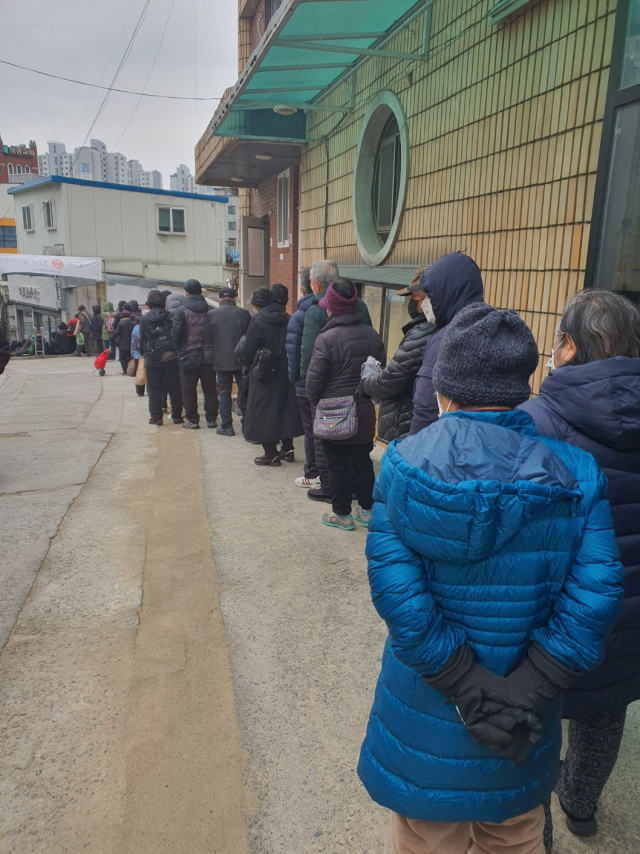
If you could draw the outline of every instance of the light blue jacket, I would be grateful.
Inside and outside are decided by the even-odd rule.
[[[590,454],[537,434],[531,417],[522,411],[449,414],[416,435],[390,445],[383,461],[367,543],[370,586],[375,607],[389,628],[378,685],[357,772],[374,801],[409,818],[444,822],[481,820],[498,823],[533,809],[551,795],[559,768],[561,700],[554,707],[549,724],[531,759],[519,768],[484,746],[475,745],[454,706],[421,679],[438,671],[461,644],[468,643],[479,662],[495,673],[506,675],[519,663],[532,639],[571,670],[590,670],[602,659],[604,644],[620,606],[623,579],[606,496],[606,481]]]

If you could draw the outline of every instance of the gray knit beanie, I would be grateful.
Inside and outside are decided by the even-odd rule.
[[[538,349],[532,332],[514,310],[498,310],[485,303],[474,303],[461,310],[449,325],[443,337],[433,375],[433,383],[438,392],[463,406],[493,406],[514,408],[529,399],[531,391],[528,381],[538,364],[539,358]]]

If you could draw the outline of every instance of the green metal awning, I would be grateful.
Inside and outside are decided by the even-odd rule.
[[[339,0],[288,0],[279,9],[250,59],[244,72],[210,124],[208,134],[233,138],[305,143],[306,139],[306,111],[314,110],[342,113],[350,111],[351,106],[327,106],[319,102],[360,64],[371,56],[418,61],[426,59],[431,0]],[[415,53],[406,53],[388,50],[385,45],[396,34],[419,16],[423,17],[423,26],[417,28]],[[287,105],[293,114],[283,115],[274,112],[274,107]]]
[[[356,266],[339,264],[340,276],[347,279],[358,282],[407,287],[413,280],[417,267],[430,265],[391,265],[375,267],[367,266]]]

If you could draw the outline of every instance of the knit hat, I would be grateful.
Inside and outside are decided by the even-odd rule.
[[[282,305],[287,306],[289,299],[289,292],[286,286],[280,283],[274,283],[271,287],[272,298],[274,302]]]
[[[193,279],[189,279],[186,283],[184,288],[187,293],[191,295],[196,294],[202,294],[202,287],[200,281]]]
[[[237,293],[234,288],[228,287],[222,287],[218,293],[218,299],[237,299]]]
[[[461,310],[449,325],[443,337],[433,375],[433,383],[438,392],[463,406],[490,406],[514,408],[529,399],[531,392],[528,380],[538,365],[539,355],[533,333],[514,310],[498,310],[484,303],[474,303]]]
[[[338,293],[334,288],[332,283],[328,288],[326,294],[319,302],[320,307],[324,308],[333,316],[338,316],[355,312],[358,304],[358,293],[354,286],[351,298],[347,298]]]
[[[125,318],[130,318],[130,311],[123,309],[121,312],[121,317],[127,319]]]
[[[258,308],[262,308],[272,303],[273,300],[271,292],[267,287],[260,287],[253,292],[250,298],[250,304]]]

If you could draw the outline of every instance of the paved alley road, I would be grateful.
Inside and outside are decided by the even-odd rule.
[[[387,814],[369,801],[354,772],[375,684],[385,632],[369,600],[362,529],[348,534],[322,527],[319,520],[325,505],[315,506],[293,483],[301,463],[263,470],[252,465],[256,449],[241,439],[216,436],[215,431],[149,427],[146,400],[135,397],[133,384],[110,364],[104,380],[96,376],[88,359],[61,358],[44,361],[14,360],[0,380],[0,532],[3,560],[0,569],[0,854],[80,854],[227,854],[388,853]],[[631,710],[621,757],[600,809],[602,836],[586,845],[568,836],[558,815],[556,854],[635,854],[640,848],[637,770],[640,766],[640,707]]]

